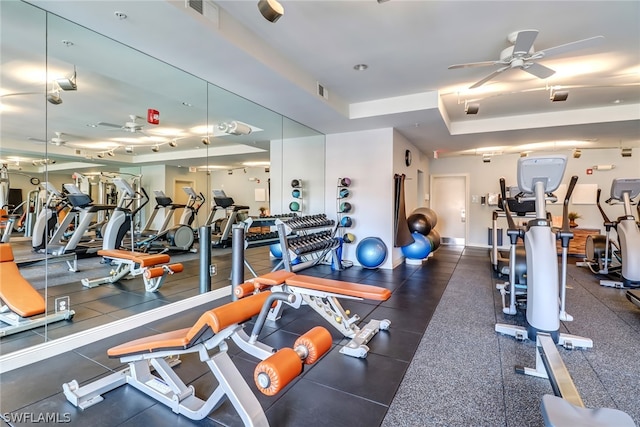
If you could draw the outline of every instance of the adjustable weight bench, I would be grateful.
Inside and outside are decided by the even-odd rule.
[[[12,249],[10,243],[0,243],[0,321],[8,325],[0,325],[0,337],[39,327],[51,323],[72,318],[76,312],[69,309],[69,305],[65,304],[65,310],[59,310],[58,304],[54,313],[46,314],[46,303],[42,296],[21,274],[14,260]]]
[[[183,266],[181,263],[169,264],[171,258],[166,254],[151,254],[114,249],[112,250],[99,250],[97,254],[110,261],[111,264],[116,266],[115,270],[111,271],[109,276],[103,278],[91,279],[82,279],[83,286],[91,288],[108,283],[114,283],[128,276],[132,278],[143,274],[143,277],[146,291],[151,292],[156,292],[162,285],[167,275],[178,273],[183,271]]]
[[[205,312],[192,327],[139,339],[108,349],[108,355],[128,364],[127,368],[81,387],[76,380],[63,384],[63,391],[66,397],[74,406],[85,409],[103,400],[103,394],[125,384],[129,384],[168,407],[174,412],[195,420],[203,419],[220,405],[225,398],[229,399],[246,426],[268,426],[268,421],[259,402],[227,353],[227,339],[232,338],[236,343],[244,342],[243,348],[252,347],[261,360],[254,372],[254,380],[258,389],[265,395],[275,395],[302,372],[303,364],[312,364],[331,348],[332,338],[328,331],[321,327],[316,327],[297,339],[294,348],[284,348],[277,351],[255,340],[246,340],[247,334],[240,334],[243,330],[242,323],[259,314],[254,333],[275,300],[292,298],[289,294],[263,292]],[[206,363],[219,384],[205,401],[197,397],[193,386],[186,386],[172,367],[180,363],[178,355],[197,352],[200,360]],[[216,348],[216,352],[212,357],[208,351]]]
[[[284,270],[279,270],[255,278],[238,286],[234,290],[235,296],[239,298],[268,288],[296,295],[296,301],[291,306],[298,309],[304,302],[308,305],[351,341],[339,351],[344,354],[355,357],[366,358],[369,348],[365,345],[381,330],[388,330],[391,322],[387,319],[381,320],[370,320],[368,324],[362,329],[356,325],[360,320],[360,316],[356,314],[350,317],[350,312],[344,309],[340,303],[339,299],[386,301],[391,296],[391,292],[387,289],[374,286],[295,274]],[[279,301],[269,314],[268,319],[277,320],[281,315],[283,307],[283,302]]]

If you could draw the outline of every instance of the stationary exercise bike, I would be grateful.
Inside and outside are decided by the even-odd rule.
[[[587,338],[559,333],[560,320],[572,320],[565,311],[567,253],[569,241],[573,236],[568,224],[568,203],[578,177],[572,177],[564,203],[562,228],[555,233],[546,214],[546,205],[548,194],[556,190],[561,182],[566,168],[567,156],[557,156],[520,158],[518,162],[518,188],[528,196],[522,199],[535,200],[536,218],[529,221],[525,231],[516,227],[508,207],[506,212],[509,225],[508,235],[511,239],[511,260],[515,266],[515,249],[517,238],[523,238],[525,243],[527,271],[526,310],[526,327],[507,324],[495,324],[496,332],[512,336],[519,340],[535,340],[538,332],[549,333],[555,342],[568,348],[579,347],[592,347],[592,341]],[[559,278],[556,239],[562,240],[562,286]]]
[[[598,188],[597,205],[603,218],[606,231],[605,235],[591,235],[587,237],[585,248],[585,261],[576,264],[580,266],[587,266],[594,274],[608,276],[608,278],[599,281],[602,286],[621,288],[640,288],[640,230],[638,224],[640,217],[636,219],[633,214],[632,206],[634,198],[640,195],[640,178],[629,179],[617,178],[612,181],[610,197],[606,202],[607,204],[624,204],[624,214],[615,221],[610,220],[600,204],[600,190]],[[611,229],[616,231],[618,237],[617,241],[611,238]]]

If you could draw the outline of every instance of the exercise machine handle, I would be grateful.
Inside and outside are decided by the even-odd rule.
[[[512,215],[507,202],[506,193],[506,185],[505,180],[502,176],[500,179],[500,185],[502,200],[502,207],[505,212],[506,217],[508,224],[509,229],[513,229],[513,230],[517,229],[515,222],[512,217]]]
[[[597,190],[597,206],[603,218],[605,227],[607,227],[607,229],[610,229],[613,225],[613,224],[606,214],[602,207],[600,203],[601,190],[599,187]]]

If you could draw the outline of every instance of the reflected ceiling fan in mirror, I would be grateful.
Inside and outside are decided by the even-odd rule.
[[[49,143],[58,146],[60,146],[65,144],[69,141],[65,139],[61,136],[66,135],[62,132],[55,132],[55,137],[53,137],[47,141],[42,139],[30,137],[26,138],[30,141],[31,141],[44,144]]]
[[[473,89],[479,87],[491,80],[500,74],[512,69],[520,69],[541,79],[546,79],[555,73],[555,71],[535,61],[555,55],[559,55],[595,46],[605,39],[603,36],[597,36],[557,46],[539,51],[535,51],[533,44],[539,33],[537,30],[524,30],[510,33],[506,39],[513,45],[503,50],[500,54],[500,59],[496,60],[452,65],[447,68],[452,69],[500,65],[501,67],[468,88]]]
[[[145,119],[144,118],[136,115],[129,115],[130,120],[121,125],[105,122],[99,122],[95,125],[100,126],[109,127],[127,132],[134,133],[143,133],[144,125],[136,121]]]

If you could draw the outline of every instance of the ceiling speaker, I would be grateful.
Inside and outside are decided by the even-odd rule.
[[[568,97],[568,91],[552,91],[551,94],[550,98],[552,102],[557,102],[566,101]]]
[[[478,113],[479,109],[479,104],[477,103],[467,103],[465,106],[465,113],[469,115],[472,114],[474,115]]]

